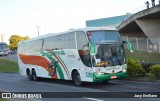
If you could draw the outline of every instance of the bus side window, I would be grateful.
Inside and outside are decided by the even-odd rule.
[[[55,47],[55,37],[54,36],[52,37],[44,38],[43,46],[43,50],[46,51],[50,51],[54,49]]]
[[[91,67],[91,60],[89,46],[86,34],[84,32],[80,31],[78,32],[76,32],[77,43],[77,47],[79,54],[79,55],[81,59],[85,66],[86,65],[87,67]]]
[[[55,48],[58,49],[63,49],[64,47],[64,35],[57,35],[59,36],[55,36]]]
[[[72,33],[65,34],[65,49],[76,49],[75,38],[75,32],[70,32]]]

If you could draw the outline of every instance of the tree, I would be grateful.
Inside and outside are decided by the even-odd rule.
[[[28,40],[29,38],[29,36],[25,36],[27,37],[23,37],[22,36],[23,40]]]
[[[9,40],[9,48],[12,50],[17,49],[18,45],[18,42],[25,40],[28,40],[30,38],[28,36],[24,37],[17,35],[12,35]]]

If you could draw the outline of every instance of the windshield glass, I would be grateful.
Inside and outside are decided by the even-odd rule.
[[[7,49],[7,45],[5,44],[0,44],[0,51],[3,51]]]
[[[124,47],[121,43],[120,45],[114,44],[95,44],[96,53],[92,60],[93,60],[93,66],[97,67],[101,67],[112,66],[121,65],[125,63],[125,54]]]
[[[101,30],[103,31],[89,31],[87,34],[90,42],[93,43],[99,44],[106,43],[116,43],[120,42],[120,36],[118,32],[116,31],[105,31]]]
[[[2,51],[3,47],[2,43],[1,45],[0,43],[0,51]]]

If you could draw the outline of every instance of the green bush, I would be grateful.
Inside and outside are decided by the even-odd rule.
[[[154,74],[154,76],[158,79],[160,79],[160,65],[154,65],[150,67],[150,73],[153,74]]]
[[[142,75],[146,74],[145,73],[145,70],[143,68],[141,64],[138,64],[140,63],[136,60],[129,58],[127,60],[127,71],[129,76]]]

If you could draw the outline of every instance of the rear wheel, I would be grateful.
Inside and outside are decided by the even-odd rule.
[[[75,85],[80,86],[82,85],[82,83],[80,75],[78,71],[75,71],[73,76],[73,80],[75,84]]]
[[[29,69],[27,69],[26,73],[29,80],[33,80],[32,74],[31,73]]]
[[[36,72],[35,70],[32,70],[32,75],[33,81],[38,81],[39,78],[37,77]]]

